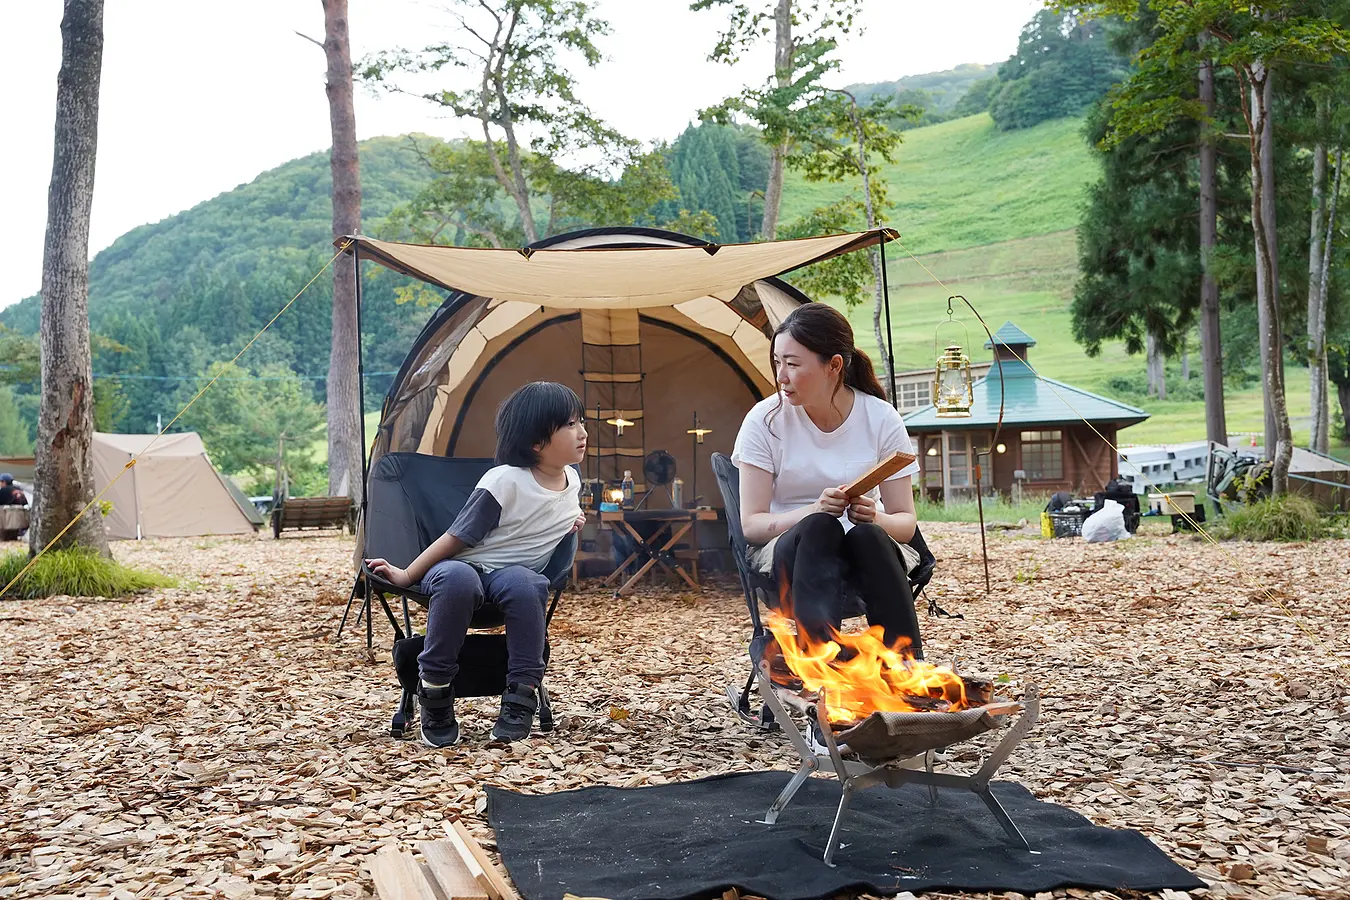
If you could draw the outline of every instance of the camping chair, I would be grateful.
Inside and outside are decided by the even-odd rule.
[[[766,606],[775,605],[778,592],[777,577],[758,572],[750,563],[750,551],[741,526],[738,470],[730,458],[720,453],[713,453],[711,459],[715,476],[723,498],[733,558],[740,578],[753,626],[750,648],[751,672],[743,688],[734,683],[727,685],[727,696],[738,716],[745,722],[757,728],[768,731],[778,727],[771,709],[765,704],[757,714],[750,709],[750,697],[755,678],[755,662],[763,657],[765,649],[771,639],[762,623],[758,605],[761,592]],[[936,561],[917,527],[909,545],[919,553],[919,564],[909,576],[912,593],[916,599],[931,579]],[[857,598],[845,596],[845,613],[854,614],[861,612]],[[942,612],[930,599],[930,615]]]
[[[449,528],[483,475],[496,464],[490,459],[440,457],[397,451],[380,457],[370,471],[362,558],[383,558],[398,566],[405,566]],[[391,724],[391,736],[403,737],[411,722],[419,676],[417,662],[424,636],[413,634],[410,603],[426,607],[430,598],[415,587],[400,587],[382,579],[362,564],[352,595],[364,594],[368,641],[374,600],[380,603],[394,631],[393,661],[403,691]],[[499,696],[506,688],[507,655],[505,633],[481,633],[504,625],[502,610],[487,602],[474,613],[459,661],[460,670],[454,682],[455,697]],[[546,613],[546,625],[550,623],[570,575],[577,544],[575,533],[560,541],[543,573],[549,580],[552,597]],[[546,687],[539,685],[539,728],[548,732],[555,724]],[[386,599],[392,595],[401,599],[402,622],[396,619]],[[544,658],[548,662],[549,646],[546,639]]]

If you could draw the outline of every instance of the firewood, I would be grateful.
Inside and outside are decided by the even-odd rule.
[[[845,494],[851,499],[861,496],[879,485],[885,480],[916,461],[916,456],[897,451],[888,458],[880,462],[866,473],[856,479],[844,489]]]
[[[478,862],[488,882],[487,888],[491,900],[519,900],[519,896],[511,885],[489,858],[484,850],[465,827],[458,820],[446,826],[446,831],[459,838],[467,850]]]
[[[421,841],[417,846],[422,853],[427,866],[447,900],[489,900],[490,895],[484,883],[486,877],[476,859],[465,849],[462,853],[452,839],[433,841]]]
[[[381,900],[439,900],[435,890],[426,875],[411,854],[392,846],[386,846],[379,849],[370,864],[371,875]]]

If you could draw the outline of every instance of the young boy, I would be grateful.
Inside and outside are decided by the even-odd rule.
[[[538,705],[537,692],[544,671],[545,609],[549,585],[541,573],[559,542],[586,523],[579,504],[580,477],[572,466],[584,459],[587,443],[581,400],[571,389],[558,383],[536,382],[521,387],[502,404],[496,416],[496,466],[484,475],[451,526],[404,570],[381,559],[366,560],[370,570],[396,586],[418,584],[430,598],[424,647],[418,659],[421,679],[418,692],[422,743],[434,748],[450,746],[460,739],[453,706],[453,681],[459,669],[458,659],[474,610],[486,601],[500,606],[505,618],[508,653],[507,687],[491,737],[508,742],[528,737]]]

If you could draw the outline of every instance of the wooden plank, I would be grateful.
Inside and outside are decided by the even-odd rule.
[[[490,900],[520,900],[519,896],[506,878],[492,862],[479,844],[458,820],[446,826],[448,832],[452,832],[460,838],[470,852],[478,861],[491,883]]]
[[[846,495],[851,498],[861,496],[879,485],[884,481],[907,466],[915,462],[917,458],[913,455],[897,451],[888,458],[880,462],[868,472],[858,478],[845,488]]]
[[[490,894],[485,883],[486,877],[480,865],[470,856],[467,860],[450,840],[418,842],[418,846],[435,881],[447,900],[489,900]]]
[[[371,874],[379,896],[383,900],[439,900],[434,888],[410,853],[389,845],[379,849],[370,864]]]

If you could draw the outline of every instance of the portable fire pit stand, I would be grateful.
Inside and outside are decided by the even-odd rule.
[[[931,801],[936,804],[938,787],[967,789],[979,796],[1010,838],[1022,849],[1031,850],[1030,845],[990,789],[990,780],[1037,721],[1039,712],[1039,694],[1035,685],[1026,686],[1020,717],[974,775],[958,775],[933,771],[934,749],[921,754],[884,760],[845,760],[828,722],[823,692],[813,703],[774,687],[765,665],[761,663],[756,672],[762,696],[784,729],[801,759],[801,765],[766,813],[762,822],[772,826],[810,775],[829,763],[841,783],[841,798],[823,856],[824,862],[831,866],[842,822],[854,792],[882,783],[893,789],[908,783],[929,785]],[[784,698],[808,719],[817,722],[828,753],[823,755],[813,751],[784,704]]]

